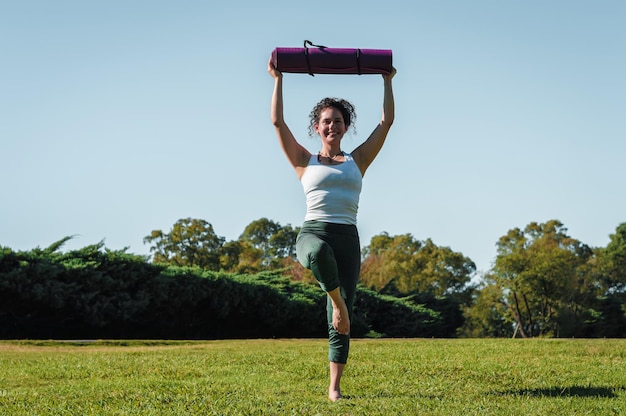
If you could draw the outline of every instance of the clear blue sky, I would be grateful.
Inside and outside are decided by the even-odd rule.
[[[340,2],[256,1],[58,1],[1,1],[0,8],[0,173],[2,180],[0,211],[0,245],[18,250],[44,247],[66,236],[77,235],[64,249],[78,248],[104,240],[107,247],[147,255],[142,239],[154,229],[168,230],[178,219],[190,217],[210,221],[218,235],[235,241],[249,222],[265,217],[283,224],[300,225],[304,214],[304,198],[298,180],[281,151],[268,115],[273,81],[266,71],[269,54],[277,46],[301,46],[304,39],[328,46],[392,49],[394,54],[396,119],[385,146],[365,177],[359,220],[363,247],[381,231],[393,235],[410,233],[418,240],[430,239],[474,259],[479,270],[487,271],[496,255],[496,241],[510,229],[558,218],[571,236],[591,246],[605,246],[618,225],[626,220],[626,1],[580,0],[485,1],[344,1]],[[285,75],[286,120],[300,141],[313,152],[318,150],[318,139],[307,137],[307,116],[313,105],[326,95],[350,99],[357,108],[356,134],[344,139],[344,150],[350,151],[364,140],[380,119],[383,85],[380,76]]]

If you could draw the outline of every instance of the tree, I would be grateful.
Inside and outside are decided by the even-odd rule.
[[[363,249],[364,257],[362,264],[361,282],[365,286],[385,294],[401,297],[412,304],[425,306],[439,313],[442,319],[441,326],[446,334],[453,334],[464,324],[463,307],[470,305],[472,288],[469,284],[475,269],[474,263],[468,258],[446,247],[437,246],[429,239],[422,241],[415,240],[411,234],[393,236],[383,233],[372,238],[369,246]]]
[[[576,325],[570,326],[569,331],[565,331],[564,322],[570,323],[574,320],[582,325],[589,301],[589,297],[593,298],[595,294],[593,282],[588,278],[587,265],[593,253],[589,247],[570,237],[566,233],[567,229],[556,219],[543,224],[532,222],[523,231],[517,228],[510,230],[505,236],[501,237],[497,245],[498,253],[493,271],[497,282],[505,293],[508,314],[510,319],[516,324],[516,329],[522,337],[545,336],[570,336]]]
[[[416,256],[422,245],[420,241],[415,240],[411,234],[407,234],[395,236],[390,236],[385,232],[371,238],[370,245],[363,249],[364,259],[362,263],[361,281],[364,286],[382,293],[394,294],[407,293],[414,289],[408,281],[419,266],[415,264]]]
[[[153,230],[150,235],[144,238],[144,244],[151,244],[150,251],[153,255],[153,262],[182,266],[196,266],[204,269],[216,271],[220,269],[220,251],[224,243],[225,239],[216,235],[211,224],[204,220],[187,218],[178,220],[168,234],[160,230]]]
[[[290,227],[291,225],[282,226],[277,222],[264,218],[262,218],[249,224],[239,238],[240,241],[247,243],[253,248],[259,250],[261,254],[261,259],[260,266],[265,269],[280,267],[282,259],[295,256],[295,245],[296,239],[299,229]]]
[[[369,246],[363,250],[365,257],[362,266],[361,280],[365,286],[381,292],[397,295],[406,295],[416,293],[427,293],[436,296],[458,296],[465,292],[472,276],[475,272],[475,264],[468,258],[446,247],[437,246],[429,239],[422,241],[415,240],[411,234],[389,236],[386,232],[372,238]]]
[[[626,295],[626,223],[622,223],[617,228],[615,233],[610,235],[610,241],[606,248],[599,251],[599,268],[603,278],[604,287],[607,293]]]
[[[263,257],[263,253],[260,249],[256,248],[250,243],[246,241],[236,240],[238,241],[230,241],[225,243],[222,248],[220,258],[220,263],[221,267],[224,271],[244,274],[252,274],[257,273],[263,270],[261,263]]]
[[[605,248],[595,248],[596,262],[591,265],[591,269],[597,279],[596,285],[600,287],[601,296],[597,299],[594,320],[590,322],[592,328],[590,336],[607,337],[626,337],[626,223],[622,223],[617,228],[615,233],[610,235],[610,241]]]
[[[466,306],[464,311],[465,321],[463,331],[464,335],[472,337],[510,337],[513,333],[513,327],[511,323],[506,320],[506,310],[507,306],[504,300],[504,294],[496,279],[490,275],[483,276],[482,284],[474,290],[473,294],[474,298],[471,306]]]

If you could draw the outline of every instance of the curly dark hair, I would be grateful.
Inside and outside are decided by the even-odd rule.
[[[310,123],[308,128],[309,136],[313,136],[315,132],[314,126],[319,120],[320,115],[322,111],[328,108],[337,108],[342,114],[346,127],[352,127],[353,131],[356,132],[355,126],[356,116],[355,108],[351,103],[344,99],[332,98],[328,97],[323,99],[318,103],[315,106],[309,115]]]

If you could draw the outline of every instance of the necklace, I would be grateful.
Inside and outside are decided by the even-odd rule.
[[[334,161],[335,158],[339,156],[341,156],[345,153],[342,151],[341,151],[333,156],[329,155],[323,155],[320,153],[319,152],[317,156],[318,162],[321,162],[321,157],[324,157],[331,160],[332,161]]]

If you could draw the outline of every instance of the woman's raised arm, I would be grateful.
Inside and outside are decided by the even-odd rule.
[[[384,143],[390,128],[393,123],[395,115],[395,107],[392,86],[392,79],[396,73],[395,67],[389,75],[383,75],[384,85],[384,91],[382,115],[381,120],[365,142],[364,142],[353,151],[352,155],[360,170],[363,176],[366,171],[380,151]]]
[[[270,60],[268,64],[268,72],[274,79],[274,86],[271,103],[271,113],[270,111],[271,120],[276,129],[276,131],[281,147],[287,158],[295,170],[300,179],[309,161],[311,154],[308,150],[299,144],[286,124],[284,119],[282,86],[283,84],[283,76],[281,72],[276,69]]]

